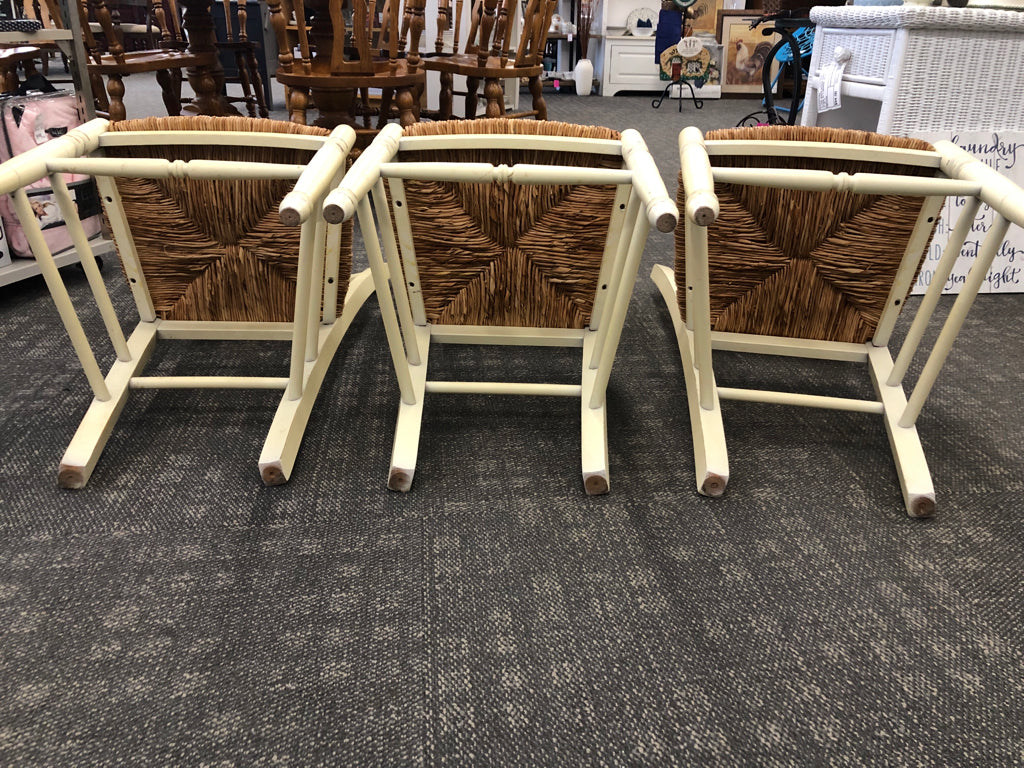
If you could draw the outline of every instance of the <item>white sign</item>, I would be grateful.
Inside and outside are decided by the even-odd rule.
[[[1020,186],[1024,186],[1024,132],[1018,131],[960,131],[953,133],[914,133],[915,137],[934,143],[939,140],[950,140]],[[1006,239],[996,254],[993,264],[980,293],[1024,292],[1024,230],[1011,224]],[[913,292],[923,294],[930,284],[934,271],[965,204],[965,198],[950,198],[943,208],[938,226]],[[992,224],[993,214],[987,206],[982,206],[975,218],[955,266],[944,288],[944,293],[959,293],[981,245]]]

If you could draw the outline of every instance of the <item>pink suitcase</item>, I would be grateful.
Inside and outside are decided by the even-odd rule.
[[[0,102],[0,126],[3,136],[0,146],[0,160],[5,160],[56,137],[81,124],[74,96],[65,92],[10,97]],[[52,253],[57,253],[70,247],[72,243],[47,180],[43,179],[30,185],[27,190],[32,207],[42,228],[44,237]],[[95,184],[90,177],[78,174],[63,174],[63,178],[77,204],[80,218],[87,236],[92,237],[100,232],[102,224],[100,200]],[[0,211],[11,254],[17,257],[29,258],[33,256],[10,196],[0,196]]]

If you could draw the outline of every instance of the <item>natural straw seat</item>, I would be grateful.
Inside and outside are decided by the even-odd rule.
[[[203,116],[155,118],[115,123],[97,119],[0,166],[0,190],[14,193],[20,216],[28,204],[22,184],[48,174],[79,254],[90,252],[73,200],[61,188],[61,171],[95,175],[116,248],[140,317],[126,340],[94,259],[81,260],[118,360],[104,377],[37,224],[26,225],[26,233],[95,396],[61,463],[59,482],[67,488],[85,486],[132,389],[263,389],[283,391],[258,464],[265,484],[280,484],[288,479],[313,405],[327,369],[353,317],[373,289],[368,272],[351,277],[351,232],[309,214],[342,175],[356,135],[349,127],[328,132],[272,120]],[[166,339],[236,340],[277,350],[281,341],[290,342],[290,352],[276,369],[257,376],[197,375],[144,376],[143,372],[158,343]],[[305,199],[304,213],[279,211],[284,196]]]
[[[387,127],[361,155],[325,205],[324,214],[331,223],[347,220],[357,212],[379,298],[393,294],[394,302],[380,301],[401,395],[388,488],[409,491],[413,480],[425,394],[565,395],[581,399],[583,480],[588,494],[608,491],[605,392],[639,262],[651,225],[667,233],[675,227],[677,212],[640,134],[549,122],[488,119]],[[427,380],[427,360],[432,343],[583,347],[579,384],[528,383],[493,381]]]
[[[904,253],[892,245],[909,240],[924,199],[898,195],[864,195],[842,190],[816,191],[723,183],[715,188],[720,208],[714,236],[708,240],[709,280],[716,287],[711,296],[711,327],[716,331],[863,343],[870,338],[881,317]],[[774,126],[710,131],[705,140],[813,141],[931,151],[928,142],[851,130]],[[814,171],[934,176],[934,168],[896,165],[867,157],[845,159],[828,156],[788,159],[786,168]],[[749,155],[715,157],[715,167],[752,168],[778,168],[778,157]],[[681,310],[685,311],[685,257],[676,260],[676,280]],[[684,229],[676,231],[677,250],[685,255]]]
[[[933,147],[921,141],[840,129],[782,126],[715,131],[704,136],[694,127],[680,134],[680,180],[678,203],[686,212],[685,229],[677,233],[675,269],[656,265],[652,274],[672,315],[684,370],[691,421],[698,489],[706,495],[721,496],[730,477],[722,420],[721,400],[744,400],[881,414],[884,418],[907,509],[914,516],[930,516],[935,510],[934,489],[915,423],[1010,223],[1024,224],[1024,192],[948,141]],[[714,378],[713,349],[865,363],[877,395],[875,401],[719,386]],[[902,384],[982,201],[997,211],[994,223],[908,397]],[[915,282],[946,197],[965,197],[965,206],[894,361],[889,349],[896,321]]]
[[[293,318],[300,229],[281,222],[277,207],[295,182],[287,179],[248,178],[238,179],[120,178],[115,179],[125,216],[132,222],[132,237],[157,315],[166,320],[212,321],[290,322]],[[218,146],[167,145],[126,145],[106,148],[107,157],[154,158],[189,161],[198,159],[304,165],[311,155],[307,148],[252,145]],[[153,117],[111,124],[110,131],[232,131],[241,133],[328,136],[328,130],[275,120],[226,117],[193,116],[189,117]],[[338,294],[343,304],[351,267],[352,225],[341,228]]]

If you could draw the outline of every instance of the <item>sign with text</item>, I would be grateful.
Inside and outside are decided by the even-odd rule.
[[[958,131],[954,133],[918,133],[914,136],[930,142],[946,139],[953,142],[1020,186],[1024,186],[1024,131]],[[1006,239],[998,251],[980,293],[1024,292],[1024,231],[1015,226],[1011,226]],[[966,202],[964,198],[950,198],[942,210],[941,219],[912,293],[924,293],[931,283],[935,269]],[[983,205],[978,211],[955,266],[944,288],[944,293],[959,293],[962,286],[992,223],[993,215],[990,209]]]

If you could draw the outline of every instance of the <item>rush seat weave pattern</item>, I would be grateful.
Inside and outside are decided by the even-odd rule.
[[[426,315],[431,323],[499,326],[583,328],[588,324],[606,243],[610,208],[616,189],[607,185],[520,185],[511,183],[479,184],[411,180],[406,182],[413,239],[415,243]],[[575,167],[620,168],[622,159],[588,153],[558,153],[537,148],[523,149],[465,148],[457,150],[418,150],[415,157],[422,162],[486,162],[499,165],[563,163]],[[619,133],[605,128],[530,121],[510,122],[504,119],[484,119],[459,123],[422,123],[406,128],[405,136],[506,133],[564,136],[567,130],[582,138],[619,139]]]
[[[864,195],[842,190],[809,191],[715,183],[721,212],[715,237],[708,242],[709,281],[716,286],[711,295],[711,330],[822,340],[862,343],[870,339],[885,307],[903,252],[891,244],[906,241],[912,233],[923,199],[897,195]],[[927,150],[932,146],[922,141],[857,131],[784,126],[715,130],[706,135],[707,140],[744,140],[818,141]],[[748,155],[712,157],[713,167],[771,168],[777,158]],[[681,310],[685,311],[685,240],[681,228],[676,230],[676,280]],[[873,161],[842,161],[841,168],[848,173],[894,173],[897,166]],[[840,167],[832,158],[797,158],[788,161],[787,168],[833,171]],[[902,175],[934,176],[934,168],[901,168]],[[680,183],[678,205],[682,206],[683,189]]]
[[[277,207],[295,182],[285,179],[249,179],[233,180],[116,178],[126,216],[133,221],[132,234],[155,308],[161,319],[221,321],[290,322],[294,308],[299,229],[281,223]],[[244,146],[220,147],[179,145],[171,147],[110,147],[107,156],[138,157],[162,157],[187,161],[195,159],[304,164],[312,156],[309,151],[282,147]],[[189,131],[218,130],[327,136],[327,130],[267,119],[194,117],[134,119],[111,124],[111,132],[165,130]],[[342,267],[339,273],[339,300],[344,298],[351,265],[352,227],[346,224],[342,234]]]

